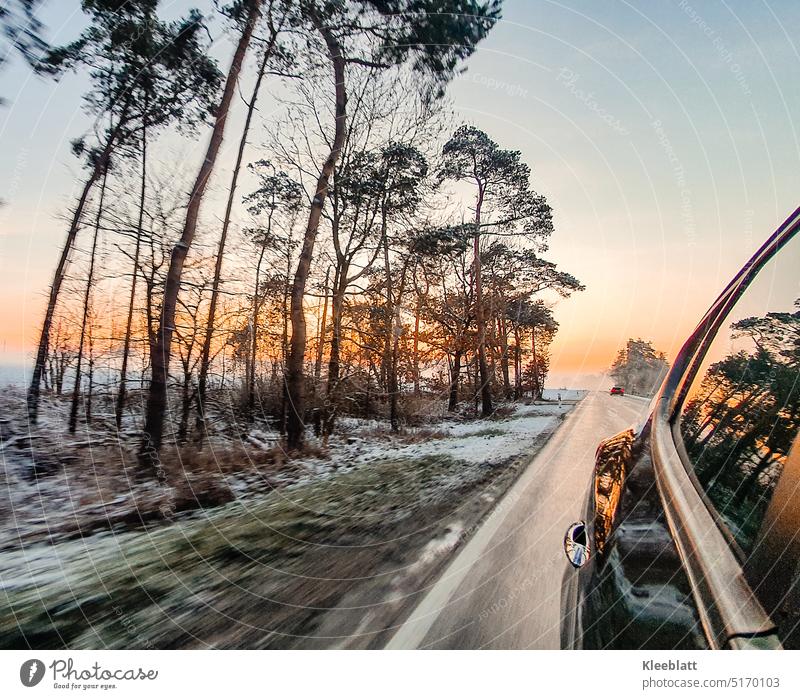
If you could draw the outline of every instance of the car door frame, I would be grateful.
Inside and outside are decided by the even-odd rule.
[[[744,647],[780,647],[773,623],[755,596],[745,578],[741,564],[694,478],[678,429],[681,406],[710,344],[731,310],[760,270],[800,230],[800,207],[784,222],[747,263],[720,295],[680,351],[661,388],[652,414],[651,454],[668,524],[693,590],[699,616],[711,648]]]

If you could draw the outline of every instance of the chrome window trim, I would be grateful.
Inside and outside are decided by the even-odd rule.
[[[666,518],[693,589],[699,615],[711,647],[727,648],[733,637],[768,636],[775,632],[775,626],[755,596],[746,580],[740,563],[709,505],[690,475],[690,469],[680,456],[673,431],[680,416],[680,407],[709,345],[731,309],[760,269],[800,229],[799,207],[764,244],[720,295],[680,351],[663,384],[652,414],[651,448],[656,478],[662,497]],[[765,645],[780,647],[776,638]]]
[[[671,423],[673,442],[679,457],[691,480],[693,485],[709,511],[712,517],[739,561],[743,567],[746,557],[721,515],[717,511],[715,505],[704,490],[692,467],[690,458],[683,443],[680,430],[680,412]]]

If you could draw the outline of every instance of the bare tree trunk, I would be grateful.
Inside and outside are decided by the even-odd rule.
[[[515,325],[514,329],[515,339],[515,361],[514,365],[515,381],[515,399],[519,400],[522,396],[522,369],[520,340],[519,327]]]
[[[94,388],[94,366],[95,362],[94,355],[94,339],[92,334],[91,319],[90,322],[88,335],[89,360],[87,377],[88,379],[88,384],[85,402],[85,419],[87,425],[91,425]]]
[[[364,413],[364,419],[370,419],[372,406],[371,403],[371,374],[368,367],[367,371],[365,392]],[[372,363],[370,361],[370,366]]]
[[[91,294],[94,278],[94,272],[97,244],[102,216],[107,178],[107,168],[103,176],[94,228],[87,281],[84,293],[82,319],[75,373],[75,378],[68,424],[69,433],[75,433],[77,425],[77,417],[80,399],[81,387],[83,350],[86,333]]]
[[[188,435],[188,425],[189,415],[191,408],[192,399],[190,391],[191,375],[191,371],[184,368],[184,376],[182,384],[181,399],[181,416],[178,433],[178,440],[182,445],[186,442]]]
[[[501,366],[504,388],[504,394],[507,399],[512,397],[512,393],[510,381],[509,354],[507,328],[504,313],[498,318],[498,333],[500,337],[501,353]]]
[[[145,309],[147,328],[147,333],[148,349],[150,361],[155,353],[157,330],[156,304],[154,302],[154,296],[156,285],[156,272],[154,268],[149,275],[151,276],[145,278]],[[145,381],[144,372],[147,363],[145,359],[143,362],[143,369],[140,380],[140,390],[144,390]]]
[[[462,353],[461,349],[455,349],[454,356],[451,372],[451,376],[449,396],[448,411],[453,412],[456,410],[458,402],[458,386],[460,377]]]
[[[330,275],[330,265],[326,271],[325,281],[323,289],[323,308],[319,326],[314,373],[314,383],[312,389],[315,400],[315,404],[313,416],[314,434],[318,437],[322,432],[323,410],[320,406],[316,395],[319,388],[324,355],[325,341],[327,334],[327,323]],[[285,385],[282,394],[282,413],[281,434],[284,435],[286,430],[287,406],[287,393]],[[288,356],[288,343],[284,358],[284,372]]]
[[[535,400],[540,398],[539,373],[536,341],[535,334],[536,327],[534,324],[532,331],[532,365],[533,369],[532,382],[532,398]]]
[[[413,391],[415,396],[419,396],[420,392],[420,379],[419,356],[419,336],[421,305],[421,300],[418,297],[415,312],[414,332],[413,343]]]
[[[400,320],[399,307],[396,307],[394,317],[389,362],[388,369],[389,373],[388,382],[388,388],[390,395],[390,423],[391,431],[395,433],[399,432],[399,405],[400,389],[398,377],[398,368],[399,340],[402,329]]]
[[[399,355],[399,344],[402,331],[401,305],[405,289],[408,265],[408,258],[400,269],[398,288],[396,298],[392,292],[392,278],[390,268],[388,241],[384,234],[384,250],[386,274],[388,315],[389,315],[389,333],[387,339],[388,360],[387,365],[387,385],[390,403],[390,430],[395,433],[399,432],[399,408],[400,384],[398,375]]]
[[[288,404],[287,445],[288,449],[298,449],[303,443],[305,403],[304,364],[306,344],[306,324],[303,305],[306,285],[309,274],[313,251],[322,210],[328,192],[329,182],[342,149],[346,134],[346,108],[345,61],[339,44],[332,32],[314,15],[313,22],[326,44],[333,67],[335,84],[335,133],[330,152],[324,163],[318,179],[291,293],[291,310],[292,332],[289,356],[286,369],[286,384]]]
[[[281,350],[282,372],[285,374],[289,351],[289,298],[290,290],[288,282],[291,271],[291,256],[290,249],[287,245],[286,268],[286,274],[284,284],[282,304],[282,325]],[[281,396],[279,426],[279,434],[283,436],[286,432],[287,410],[287,397],[285,383],[281,391]],[[326,279],[326,290],[327,288],[327,277]]]
[[[260,17],[262,0],[247,0],[247,19],[238,43],[226,80],[222,99],[216,113],[216,119],[204,159],[190,194],[185,222],[181,237],[172,250],[166,281],[155,347],[151,363],[152,378],[148,397],[144,430],[139,455],[141,467],[157,477],[161,477],[164,472],[160,469],[158,454],[162,445],[165,414],[167,407],[167,390],[172,337],[174,330],[176,307],[184,262],[195,235],[200,208],[209,177],[212,173],[222,142],[228,114],[240,73],[255,26]]]
[[[230,184],[221,233],[219,239],[205,334],[198,373],[198,398],[197,402],[198,412],[198,427],[202,427],[205,419],[204,408],[207,386],[207,378],[210,365],[210,354],[215,322],[224,253],[238,179],[252,119],[261,85],[268,61],[273,51],[277,33],[273,33],[262,58],[248,108]],[[252,402],[249,398],[249,403],[252,409]]]
[[[71,252],[79,229],[82,216],[90,191],[97,180],[105,171],[114,140],[112,135],[104,149],[95,162],[92,171],[83,188],[72,217],[67,235],[51,285],[45,315],[43,322],[30,384],[27,395],[27,409],[30,422],[37,423],[41,378],[44,371],[49,348],[49,336],[58,298]]]
[[[329,284],[330,266],[326,271],[322,317],[321,318],[320,329],[314,375],[317,382],[321,376],[321,370],[324,354],[324,350],[326,331],[328,304],[328,288]]]
[[[63,390],[63,384],[65,372],[65,363],[61,357],[57,362],[56,377],[56,395],[61,397]]]
[[[386,312],[384,358],[386,377],[386,383],[390,406],[390,428],[393,433],[399,432],[398,407],[398,384],[396,367],[397,363],[397,341],[395,337],[396,331],[395,306],[392,291],[392,281],[385,210],[382,219],[382,236],[386,293]]]
[[[115,419],[117,430],[121,429],[127,390],[127,371],[129,359],[136,290],[138,274],[138,268],[141,250],[142,235],[146,196],[147,152],[147,125],[144,123],[142,135],[142,151],[141,174],[140,197],[135,248],[133,262],[131,288],[123,344],[123,349],[120,372],[120,380],[115,409]]]
[[[481,393],[479,387],[480,378],[479,369],[479,359],[477,353],[472,361],[473,367],[473,386],[474,406],[473,411],[475,416],[477,417],[479,409]]]
[[[486,322],[484,317],[480,251],[480,234],[481,208],[483,200],[483,191],[482,186],[479,191],[475,217],[476,231],[474,238],[474,264],[475,302],[475,313],[477,333],[477,351],[480,380],[481,413],[483,417],[489,417],[493,411],[489,373],[486,358]]]
[[[257,338],[257,333],[258,319],[261,303],[259,298],[260,276],[266,245],[262,245],[257,263],[255,285],[253,299],[253,309],[251,319],[251,341],[248,382],[248,419],[251,423],[254,419],[255,397],[255,374],[258,343]]]
[[[340,375],[340,354],[344,299],[347,286],[347,278],[349,267],[346,263],[336,272],[334,287],[331,300],[331,324],[332,328],[330,344],[330,351],[326,387],[325,406],[323,418],[323,435],[330,435],[334,431],[337,403],[337,394]]]

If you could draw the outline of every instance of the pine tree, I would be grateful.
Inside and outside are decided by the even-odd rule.
[[[432,96],[440,96],[461,60],[469,56],[500,17],[500,0],[369,0],[317,2],[307,0],[299,3],[295,24],[308,26],[322,39],[332,68],[334,88],[334,126],[330,149],[321,168],[313,196],[291,292],[291,311],[292,333],[285,380],[289,407],[287,427],[287,445],[291,450],[300,447],[303,440],[305,412],[305,386],[304,365],[306,345],[306,326],[303,303],[322,211],[336,163],[345,143],[347,123],[347,65],[355,62],[378,70],[405,63],[420,74],[428,77]]]
[[[465,125],[457,130],[443,148],[443,163],[439,176],[441,180],[466,181],[475,187],[474,217],[471,226],[473,256],[474,314],[477,328],[476,347],[480,380],[480,395],[482,414],[485,418],[493,412],[490,375],[486,352],[487,325],[481,261],[481,245],[484,237],[491,234],[520,236],[543,250],[545,241],[552,231],[552,214],[544,198],[530,189],[530,168],[522,162],[519,151],[502,150],[486,133],[474,127]]]
[[[58,78],[68,71],[88,67],[92,85],[85,97],[86,108],[106,127],[98,129],[97,144],[91,145],[82,138],[75,141],[73,151],[86,159],[88,174],[72,214],[66,238],[51,285],[28,394],[28,413],[32,423],[37,420],[40,386],[48,351],[50,330],[66,270],[92,189],[109,166],[113,155],[123,148],[137,150],[146,124],[153,126],[176,120],[189,125],[206,116],[209,98],[216,92],[219,76],[212,61],[206,57],[201,48],[202,17],[194,11],[184,20],[168,24],[158,21],[154,14],[157,0],[86,0],[83,5],[90,18],[90,25],[75,42],[49,50],[36,66],[37,71]]]
[[[165,285],[151,365],[151,377],[146,410],[145,422],[139,456],[142,476],[161,476],[159,453],[162,445],[167,396],[172,337],[175,330],[175,315],[184,263],[195,236],[200,209],[208,182],[213,171],[223,139],[228,115],[242,68],[255,28],[261,16],[262,0],[247,0],[244,6],[241,32],[226,79],[221,101],[215,111],[215,121],[205,155],[190,193],[183,229],[179,240],[172,249]]]

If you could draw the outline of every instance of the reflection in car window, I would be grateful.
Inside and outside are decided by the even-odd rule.
[[[781,640],[785,648],[800,648],[800,473],[800,442],[797,438],[800,413],[800,239],[797,235],[761,270],[720,327],[689,390],[681,415],[680,430],[686,451],[698,481],[744,555],[743,569],[750,586],[776,625]]]
[[[681,417],[681,431],[685,447],[699,482],[744,553],[752,551],[768,505],[797,431],[800,414],[800,393],[798,381],[800,362],[800,292],[797,279],[800,268],[800,237],[796,236],[758,274],[720,328],[688,393]]]

